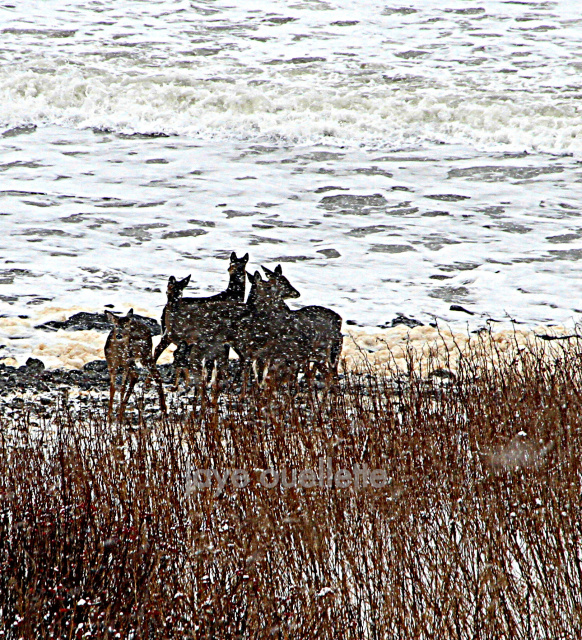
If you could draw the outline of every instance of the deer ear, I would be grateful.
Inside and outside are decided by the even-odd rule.
[[[254,275],[253,278],[253,282],[258,282],[262,281],[262,278],[260,272],[257,270]]]
[[[267,268],[261,265],[261,267],[267,276],[272,277],[274,274],[274,272]]]
[[[180,285],[183,289],[184,288],[189,284],[191,278],[191,274],[189,275],[180,281]]]
[[[174,284],[176,283],[176,279],[172,274],[169,278],[169,284]]]
[[[249,254],[247,252],[241,259],[245,264],[248,263],[249,258]]]
[[[233,251],[230,256],[230,260],[231,262],[235,262],[237,259],[236,253]]]
[[[132,307],[127,313],[126,316],[128,318],[132,318],[134,314],[134,311]]]
[[[275,274],[280,275],[282,275],[282,268],[280,264],[276,266],[274,272],[275,270]]]
[[[118,325],[118,317],[110,311],[109,310],[105,310],[105,316],[109,322],[115,325]]]

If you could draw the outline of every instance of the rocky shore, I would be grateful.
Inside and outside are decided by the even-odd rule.
[[[529,329],[513,326],[498,328],[494,325],[477,331],[454,331],[449,328],[422,324],[414,319],[400,315],[373,333],[359,328],[352,322],[345,322],[342,361],[343,370],[353,372],[384,372],[392,375],[406,373],[412,364],[418,371],[427,375],[454,376],[461,359],[469,354],[492,364],[513,358],[515,354],[525,349],[553,358],[559,357],[560,352],[577,344],[578,340],[575,330],[560,326]],[[103,355],[103,345],[111,326],[103,313],[78,311],[60,320],[48,320],[31,328],[37,333],[46,332],[48,339],[37,344],[23,364],[11,357],[9,348],[4,350],[5,357],[0,360],[0,402],[5,401],[8,396],[33,395],[48,404],[54,396],[76,389],[79,393],[98,392],[105,394],[109,387],[109,375]],[[167,389],[175,381],[171,347],[165,352],[158,365]],[[138,315],[140,319],[149,326],[154,336],[160,335],[161,327],[155,319],[146,315]],[[237,379],[237,360],[231,360],[231,378]]]

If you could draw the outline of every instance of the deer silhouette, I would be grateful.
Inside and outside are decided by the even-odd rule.
[[[249,258],[248,253],[240,258],[232,251],[228,268],[229,282],[227,289],[216,295],[205,297],[183,297],[183,292],[189,283],[191,276],[178,281],[174,276],[170,276],[167,287],[167,302],[162,313],[162,337],[154,352],[154,360],[157,361],[162,352],[172,343],[178,345],[185,341],[187,346],[181,345],[180,351],[190,351],[189,361],[194,364],[194,369],[200,369],[202,375],[202,368],[214,366],[215,371],[225,370],[228,363],[228,346],[214,330],[215,314],[211,309],[217,304],[230,302],[244,304],[245,284],[245,268]]]
[[[284,275],[280,264],[273,270],[262,267],[272,288],[273,304],[281,313],[288,312],[291,319],[287,320],[288,324],[294,331],[308,338],[308,345],[301,358],[305,376],[309,379],[316,369],[320,371],[328,385],[333,381],[337,379],[339,363],[343,342],[343,336],[341,331],[342,319],[340,315],[328,308],[317,305],[309,305],[293,311],[289,308],[280,294],[290,284]]]
[[[148,372],[148,379],[153,378],[157,384],[160,405],[163,415],[167,411],[161,377],[152,355],[152,333],[149,327],[134,317],[132,308],[125,316],[119,317],[109,311],[105,311],[106,318],[114,325],[106,340],[104,350],[110,378],[110,392],[108,412],[108,420],[111,424],[113,409],[114,399],[117,388],[117,374],[121,368],[122,378],[120,389],[120,402],[118,412],[118,422],[122,421],[127,403],[139,376],[135,363],[139,361]]]
[[[251,283],[251,289],[246,303],[235,301],[209,301],[201,305],[182,306],[179,302],[183,285],[174,278],[169,282],[167,306],[172,324],[173,338],[179,345],[180,369],[184,371],[184,354],[189,353],[188,367],[197,383],[202,384],[205,380],[203,363],[206,358],[222,364],[225,345],[232,348],[239,357],[243,380],[243,389],[247,388],[251,367],[258,373],[265,362],[281,361],[284,348],[290,349],[290,340],[299,341],[303,339],[288,323],[288,312],[277,307],[281,299],[298,297],[300,293],[285,280],[279,280],[275,285],[263,280],[258,270],[253,276],[248,276]],[[214,369],[213,386],[218,386],[224,366],[219,366]],[[272,354],[273,349],[277,354],[277,358]],[[276,294],[271,290],[277,288]]]

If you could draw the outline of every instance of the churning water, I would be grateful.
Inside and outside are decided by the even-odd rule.
[[[4,317],[3,354],[20,354],[39,341],[34,322],[59,316],[55,308],[142,308],[158,316],[164,303],[166,277],[192,275],[191,295],[222,290],[227,279],[225,259],[232,250],[251,253],[251,269],[280,262],[306,304],[323,303],[366,328],[384,324],[400,313],[422,320],[483,324],[486,318],[512,318],[528,324],[576,321],[582,307],[582,3],[577,0],[537,1],[417,0],[413,2],[361,0],[262,0],[108,0],[52,2],[21,0],[0,3],[0,311]],[[475,313],[474,317],[450,309],[458,304]]]

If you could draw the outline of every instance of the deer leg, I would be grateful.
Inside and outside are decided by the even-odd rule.
[[[174,364],[175,376],[173,388],[175,391],[178,389],[180,381],[183,375],[186,382],[186,386],[189,386],[190,382],[189,368],[190,364],[190,356],[192,347],[185,342],[187,341],[181,341],[178,345],[174,353]]]
[[[184,371],[184,367],[176,367],[175,369],[174,382],[172,388],[175,392],[178,389],[180,380]]]
[[[254,359],[251,364],[251,368],[254,375],[254,379],[259,386],[261,384],[263,379],[261,376],[260,365],[258,359]]]
[[[191,380],[190,371],[188,367],[186,367],[182,369],[182,373],[184,377],[186,384],[188,388],[191,384]]]
[[[296,387],[298,383],[298,374],[301,368],[301,364],[297,363],[287,360],[285,360],[284,365],[284,376],[285,384],[290,387]],[[307,365],[306,369],[309,370],[309,361],[305,364]]]
[[[205,358],[203,358],[201,363],[200,378],[200,382],[201,386],[205,388],[208,384],[208,370],[207,366],[208,360]]]
[[[124,373],[124,384],[122,388],[122,397],[118,414],[118,421],[121,425],[125,412],[126,406],[137,381],[139,377],[139,375],[136,370],[132,367],[128,369],[127,377]]]
[[[214,359],[214,365],[212,385],[218,394],[228,383],[229,345],[218,344],[215,350],[217,355]]]
[[[111,425],[112,415],[113,409],[114,399],[116,388],[116,370],[110,370],[110,390],[108,412],[108,424]]]
[[[168,335],[166,330],[161,337],[160,343],[155,348],[153,356],[154,362],[158,362],[157,361],[162,353],[172,342]]]
[[[342,343],[343,339],[341,338],[333,344],[330,348],[330,354],[329,363],[331,383],[337,384],[339,380],[339,366],[342,348]]]
[[[225,374],[225,378],[228,380],[229,384],[231,381],[228,374],[229,374],[229,365],[230,347],[227,343],[224,346],[224,353],[222,357],[222,361],[224,369]]]
[[[250,382],[250,378],[252,374],[253,368],[253,364],[252,360],[243,352],[236,351],[239,357],[240,367],[240,385],[241,383],[240,392],[242,395],[246,394],[249,387]]]
[[[241,360],[241,394],[246,394],[249,381],[249,363],[245,361]]]
[[[160,407],[163,413],[166,414],[166,409],[165,398],[163,390],[163,381],[160,373],[153,359],[153,358],[146,357],[142,362],[148,373],[147,375],[146,382],[153,380],[156,385],[160,402]]]
[[[163,388],[163,383],[161,375],[154,362],[151,366],[151,375],[155,382],[157,387],[159,399],[160,407],[163,415],[165,416],[167,411],[165,400],[165,396]]]
[[[121,385],[119,389],[119,403],[117,420],[119,424],[120,423],[124,410],[124,403],[128,373],[128,368],[126,365],[123,370],[122,377]],[[112,384],[110,387],[110,412],[112,411],[115,391],[116,381],[116,371],[112,376]]]
[[[174,383],[172,386],[172,391],[177,391],[181,380],[183,377],[186,388],[190,388],[191,382],[190,369],[186,366],[182,366],[175,369]]]
[[[315,374],[315,365],[313,371],[311,368],[309,359],[306,359],[303,364],[304,379],[307,387],[309,387],[313,380],[313,374]]]
[[[210,395],[213,402],[215,402],[218,397],[220,390],[220,375],[219,364],[217,359],[213,360],[213,365],[212,372],[210,382]]]
[[[134,377],[134,371],[131,365],[123,373],[121,390],[120,391],[120,400],[122,404],[126,404],[132,391],[135,384]]]
[[[196,345],[192,345],[189,358],[189,367],[192,374],[193,384],[202,395],[204,389],[205,379],[205,369],[203,365],[203,360],[199,349]]]
[[[255,370],[256,377],[259,387],[265,388],[269,382],[277,377],[278,368],[275,361],[270,358],[266,358],[264,362],[257,360],[255,363],[257,367]]]

